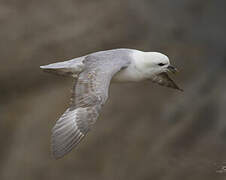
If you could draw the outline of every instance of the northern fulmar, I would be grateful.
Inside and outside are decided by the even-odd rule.
[[[111,82],[136,82],[148,80],[161,85],[179,90],[182,90],[168,76],[167,72],[171,72],[175,73],[177,69],[171,65],[167,56],[158,52],[145,52],[133,49],[116,49],[97,52],[93,53],[67,61],[55,63],[39,67],[45,71],[66,76],[71,76],[76,80],[74,86],[73,86],[72,101],[70,106],[58,120],[52,130],[51,143],[53,156],[57,159],[62,157],[69,152],[76,146],[92,127],[95,123],[98,117],[102,107],[105,103],[108,97],[109,86]]]

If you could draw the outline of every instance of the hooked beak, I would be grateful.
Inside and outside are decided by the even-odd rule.
[[[173,67],[175,66],[169,65],[167,68],[167,70],[173,73],[174,73],[178,72],[177,68]]]

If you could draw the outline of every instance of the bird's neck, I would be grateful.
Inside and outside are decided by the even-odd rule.
[[[131,54],[131,61],[130,65],[126,68],[117,73],[113,78],[113,82],[138,82],[147,79],[147,75],[145,71],[144,70],[144,63],[143,59],[145,55],[144,56],[144,52],[136,50],[137,51],[133,51],[135,52]]]

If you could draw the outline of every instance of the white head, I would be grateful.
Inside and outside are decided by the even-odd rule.
[[[172,72],[176,72],[176,68],[170,65],[169,58],[165,55],[161,53],[157,52],[141,52],[143,53],[138,53],[135,58],[136,67],[143,72],[146,77],[150,77],[153,75],[159,74],[163,72],[171,71]]]

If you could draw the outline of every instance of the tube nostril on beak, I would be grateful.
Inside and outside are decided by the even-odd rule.
[[[171,72],[174,73],[178,72],[177,68],[173,67],[175,66],[170,65],[166,68]]]

